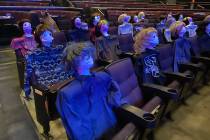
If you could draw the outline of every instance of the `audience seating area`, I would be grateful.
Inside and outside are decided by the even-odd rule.
[[[203,8],[201,9],[185,9],[190,4],[186,3],[173,4],[175,5],[124,0],[114,1],[110,0],[78,1],[74,0],[70,1],[74,7],[61,7],[51,6],[51,1],[41,1],[31,0],[26,2],[24,1],[13,2],[9,1],[0,1],[0,44],[8,45],[13,38],[21,36],[19,31],[17,22],[23,19],[30,19],[33,27],[33,22],[42,23],[42,12],[47,11],[58,26],[60,32],[53,33],[54,40],[52,46],[65,45],[69,42],[79,42],[84,41],[82,37],[75,39],[72,37],[74,33],[72,22],[73,18],[80,15],[83,21],[88,21],[82,13],[88,8],[101,14],[101,19],[107,19],[110,24],[109,33],[116,38],[117,49],[121,52],[114,55],[118,56],[117,60],[110,61],[99,64],[91,71],[95,72],[102,71],[110,75],[115,82],[119,85],[119,88],[122,93],[122,99],[126,99],[127,103],[114,110],[118,120],[116,130],[112,136],[112,140],[120,140],[124,139],[141,140],[145,139],[146,136],[148,140],[154,140],[155,129],[162,126],[162,122],[166,120],[172,120],[171,113],[176,113],[176,109],[184,104],[186,99],[192,95],[201,87],[209,81],[210,56],[203,55],[200,51],[200,47],[197,38],[188,38],[192,46],[192,55],[190,63],[181,65],[177,73],[173,70],[175,53],[174,43],[169,43],[159,44],[157,48],[159,56],[161,72],[167,80],[162,84],[153,84],[143,83],[141,80],[143,76],[138,73],[137,56],[134,52],[135,37],[131,35],[118,35],[118,16],[125,13],[131,16],[137,15],[141,11],[145,12],[145,17],[150,22],[141,24],[142,27],[155,27],[160,21],[160,16],[166,16],[172,11],[172,17],[182,13],[184,17],[192,17],[194,21],[198,26],[202,24],[205,17],[210,14],[210,9]],[[28,108],[30,113],[35,112],[45,120],[46,125],[50,125],[50,121],[57,121],[60,117],[55,104],[57,95],[61,89],[70,83],[74,80],[72,77],[64,81],[53,85],[45,89],[40,86],[35,84],[32,86],[33,90],[33,98],[35,101],[35,109]],[[19,59],[16,50],[18,72],[19,76],[20,86],[23,90],[25,63],[24,59]],[[91,35],[87,30],[85,41],[89,41]],[[210,2],[196,3],[198,5],[209,6]],[[100,50],[96,37],[95,50]],[[32,83],[38,83],[33,78]],[[38,90],[42,94],[35,94]],[[29,108],[31,103],[26,103]],[[62,125],[60,121],[58,125]],[[50,131],[55,133],[55,130]]]

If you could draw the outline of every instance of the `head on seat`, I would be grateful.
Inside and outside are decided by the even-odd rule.
[[[146,48],[150,49],[154,49],[159,43],[158,35],[157,34],[157,30],[155,28],[151,27],[147,28],[144,29],[135,36],[135,40],[134,47],[135,53],[139,54],[145,51]]]
[[[41,25],[38,25],[35,31],[35,38],[37,42],[38,42],[40,47],[44,47],[48,48],[52,46],[53,38],[54,40],[53,36],[52,31],[43,24],[39,24]]]
[[[100,31],[103,36],[109,36],[108,29],[109,31],[109,27],[108,22],[107,20],[101,20],[99,23],[99,27]]]
[[[139,20],[140,19],[144,19],[145,17],[145,13],[142,11],[138,13]]]
[[[186,31],[185,23],[180,21],[178,21],[176,22],[169,27],[171,28],[169,28],[171,32],[173,38],[175,39],[180,37],[184,37],[185,34],[187,30]]]
[[[22,34],[26,37],[32,37],[33,36],[32,32],[32,28],[31,25],[30,20],[26,19],[24,19],[18,22],[18,24],[19,28],[21,32],[21,34]]]
[[[90,42],[82,42],[78,43],[72,43],[68,45],[64,52],[65,59],[66,65],[67,67],[72,69],[76,74],[83,75],[90,75],[90,69],[93,67],[94,63],[94,58],[95,50],[93,44]]]
[[[128,23],[130,21],[131,17],[129,15],[125,14],[121,14],[118,18],[118,23],[120,24],[124,23]]]

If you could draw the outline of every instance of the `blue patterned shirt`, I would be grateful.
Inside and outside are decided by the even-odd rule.
[[[36,49],[35,51],[30,54],[26,56],[26,66],[25,75],[24,90],[26,95],[29,95],[30,93],[30,88],[31,84],[32,80],[32,77],[34,77],[37,84],[43,86],[43,87],[47,87],[56,83],[60,81],[62,81],[70,77],[71,73],[66,71],[65,70],[64,64],[62,62],[63,58],[63,54],[64,46],[56,46],[58,47],[44,48],[46,47]]]

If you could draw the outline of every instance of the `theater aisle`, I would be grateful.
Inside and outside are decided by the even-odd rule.
[[[199,94],[195,94],[188,99],[187,102],[188,106],[182,106],[176,110],[177,111],[172,114],[174,121],[172,122],[167,122],[161,127],[156,131],[156,140],[209,140],[210,138],[210,82],[209,85],[204,87],[199,90]]]
[[[0,140],[38,140],[37,134],[36,133],[32,122],[26,110],[19,97],[20,92],[19,87],[17,72],[16,64],[15,60],[15,56],[12,50],[11,50],[7,47],[0,46]]]

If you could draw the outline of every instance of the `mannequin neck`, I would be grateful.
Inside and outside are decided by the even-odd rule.
[[[79,67],[77,70],[78,75],[91,75],[90,69],[84,68]]]

